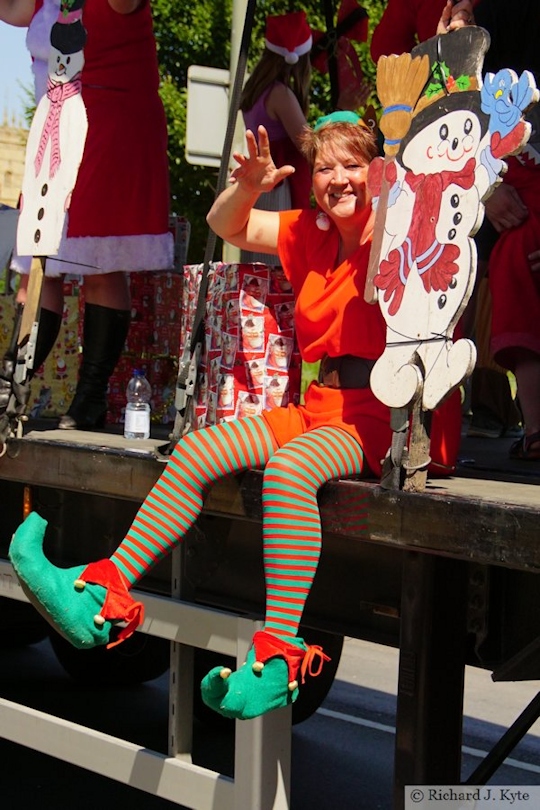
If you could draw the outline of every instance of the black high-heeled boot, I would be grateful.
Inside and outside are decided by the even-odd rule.
[[[24,381],[16,382],[17,371],[22,369],[17,369],[19,331],[23,315],[24,305],[20,303],[17,306],[15,321],[10,345],[3,358],[0,369],[0,443],[4,443],[13,432],[17,423],[17,432],[21,425],[20,419],[26,413],[31,392],[30,383],[36,369],[43,363],[55,343],[61,325],[62,315],[42,308],[40,315],[39,326],[34,353],[34,363],[32,369],[27,369]]]
[[[60,418],[59,428],[67,430],[100,428],[104,426],[107,410],[107,391],[109,379],[121,355],[130,326],[131,314],[129,310],[119,310],[88,303],[85,305],[83,334],[83,354],[75,396],[66,414]]]
[[[61,314],[41,307],[39,318],[39,325],[34,354],[33,368],[28,371],[27,378],[28,382],[32,379],[36,371],[45,361],[53,347],[58,336],[62,320]],[[6,408],[12,388],[12,383],[17,357],[17,344],[24,307],[23,303],[18,303],[12,337],[9,347],[4,355],[2,363],[3,367],[0,373],[0,412]]]
[[[5,414],[12,393],[13,377],[17,355],[17,344],[23,310],[23,304],[17,303],[15,314],[15,319],[9,346],[6,351],[2,359],[2,367],[0,371],[0,415]]]
[[[40,311],[38,331],[34,356],[33,368],[30,375],[32,377],[48,357],[58,337],[62,321],[62,314],[47,309],[42,307]]]

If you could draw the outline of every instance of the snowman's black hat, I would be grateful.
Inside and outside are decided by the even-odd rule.
[[[51,45],[63,54],[72,54],[81,51],[86,43],[86,31],[82,23],[82,13],[85,0],[62,0],[59,15],[57,20],[52,27],[50,37]]]
[[[484,56],[490,45],[490,37],[486,30],[477,26],[468,26],[446,34],[436,36],[415,47],[411,53],[413,57],[427,54],[430,61],[430,76],[423,94],[414,108],[413,116],[417,115],[446,96],[456,93],[475,91],[481,87],[481,74]]]
[[[413,57],[427,54],[430,60],[430,75],[423,93],[415,106],[410,127],[400,144],[401,157],[409,142],[428,124],[447,113],[461,108],[471,111],[478,118],[483,134],[488,126],[489,118],[481,109],[480,89],[482,84],[481,73],[484,56],[490,44],[490,38],[487,31],[478,26],[468,26],[447,34],[436,36],[415,47],[411,53]]]

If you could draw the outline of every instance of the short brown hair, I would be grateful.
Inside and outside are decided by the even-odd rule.
[[[361,121],[356,124],[345,122],[330,123],[316,130],[306,127],[300,136],[301,152],[312,168],[319,153],[328,147],[339,149],[356,154],[369,164],[378,154],[378,149],[376,139],[371,129]]]

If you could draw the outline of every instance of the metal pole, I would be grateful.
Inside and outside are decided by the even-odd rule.
[[[493,748],[466,781],[465,784],[476,785],[484,785],[504,762],[507,757],[521,740],[540,716],[540,691],[513,724],[503,735]]]
[[[247,9],[247,0],[233,0],[232,11],[231,29],[230,74],[230,88],[232,88],[234,83],[234,78],[238,65],[241,41]],[[238,113],[233,139],[231,153],[235,151],[242,151],[244,142],[244,128],[242,116]],[[240,249],[228,243],[224,243],[223,248],[223,260],[226,262],[239,262],[240,258]],[[229,168],[232,170],[234,163],[229,155]]]

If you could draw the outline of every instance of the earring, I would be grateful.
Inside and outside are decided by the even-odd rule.
[[[328,217],[324,212],[320,211],[316,217],[316,226],[322,231],[328,231],[330,227],[330,221]]]

